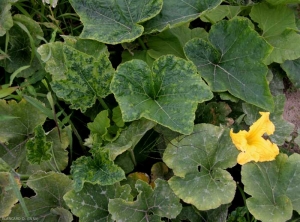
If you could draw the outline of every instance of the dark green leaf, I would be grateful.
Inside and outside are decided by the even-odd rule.
[[[120,198],[131,201],[132,197],[130,194],[130,189],[129,185],[121,186],[117,183],[113,185],[106,186],[94,185],[86,183],[81,191],[77,192],[76,193],[73,189],[64,195],[64,199],[67,205],[70,207],[73,214],[79,217],[80,221],[94,221],[105,222],[112,221],[111,216],[108,211],[108,204],[111,199]]]
[[[180,213],[182,207],[179,202],[179,198],[172,192],[167,182],[163,180],[157,179],[156,184],[153,190],[150,185],[143,181],[139,180],[136,183],[136,188],[139,192],[136,201],[129,201],[119,198],[113,199],[109,201],[108,209],[111,214],[113,219],[119,221],[138,221],[142,222],[151,221],[161,221],[159,217],[174,218]]]
[[[151,70],[147,64],[140,60],[133,60],[120,65],[111,83],[111,90],[114,94],[120,106],[122,113],[123,121],[132,121],[143,117],[156,122],[173,130],[184,134],[188,134],[192,132],[194,117],[194,113],[197,107],[197,104],[203,102],[212,98],[212,94],[208,87],[203,81],[197,72],[196,68],[192,63],[177,57],[170,55],[162,56],[154,62]]]
[[[161,12],[157,16],[143,24],[145,28],[145,33],[150,33],[158,31],[160,32],[167,28],[167,27],[172,28],[189,22],[199,17],[200,14],[207,10],[212,9],[223,2],[220,0],[188,0],[184,1],[180,0],[173,0],[171,1],[164,1],[164,3]]]
[[[228,91],[233,95],[252,104],[268,110],[273,110],[274,106],[273,100],[266,80],[267,66],[263,64],[263,60],[271,51],[271,47],[252,29],[248,25],[248,21],[241,19],[236,19],[229,21],[222,21],[213,26],[209,33],[209,42],[199,39],[192,39],[186,44],[184,49],[188,58],[194,62],[203,78],[207,81],[213,91],[220,92]],[[237,31],[240,34],[236,35]]]
[[[97,0],[70,0],[70,2],[80,17],[84,27],[80,37],[84,38],[93,39],[109,44],[115,44],[132,41],[142,35],[144,28],[139,23],[149,20],[160,12],[163,2],[162,0],[150,0],[144,1],[136,0],[132,1],[124,0],[117,1]]]
[[[298,71],[300,70],[300,59],[295,59],[297,60],[286,60],[281,66],[286,73],[290,80],[296,88],[300,88],[300,76]]]

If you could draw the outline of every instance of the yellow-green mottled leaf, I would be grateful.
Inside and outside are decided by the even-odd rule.
[[[126,122],[136,120],[143,117],[156,122],[173,130],[184,134],[188,134],[192,132],[197,104],[203,102],[212,98],[212,94],[208,87],[197,72],[196,68],[192,63],[177,57],[170,55],[162,56],[153,63],[152,69],[144,62],[140,60],[134,60],[124,63],[119,66],[111,84],[111,90],[114,94],[121,108],[123,120]]]
[[[64,79],[55,80],[51,82],[52,89],[54,90],[58,97],[62,98],[66,101],[71,103],[71,108],[76,109],[80,109],[83,113],[88,108],[94,105],[97,97],[103,97],[107,96],[110,92],[109,88],[110,84],[114,71],[110,62],[106,54],[102,53],[96,58],[92,56],[79,51],[74,48],[64,44],[63,49],[64,57],[67,69]]]

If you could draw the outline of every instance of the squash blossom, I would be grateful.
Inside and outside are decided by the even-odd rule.
[[[250,128],[249,131],[242,130],[235,134],[231,128],[230,135],[232,140],[237,149],[241,151],[238,156],[237,162],[242,165],[248,162],[253,161],[258,162],[269,161],[274,160],[277,155],[279,154],[279,150],[277,145],[273,143],[269,140],[267,140],[262,137],[265,133],[269,135],[273,134],[275,130],[275,126],[269,119],[270,112],[260,112],[261,116]]]

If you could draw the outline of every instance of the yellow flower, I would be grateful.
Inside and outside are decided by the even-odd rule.
[[[230,135],[232,140],[234,144],[238,150],[243,151],[238,155],[237,162],[242,165],[248,162],[253,161],[258,162],[269,161],[274,160],[277,155],[279,154],[279,150],[276,144],[274,144],[269,140],[267,140],[262,137],[265,133],[269,135],[273,134],[275,130],[275,126],[269,119],[270,112],[260,112],[261,116],[250,128],[249,131],[242,130],[237,133],[233,133],[233,131],[231,128]]]

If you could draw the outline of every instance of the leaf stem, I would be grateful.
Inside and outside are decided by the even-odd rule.
[[[246,198],[245,194],[243,190],[239,185],[238,183],[237,186],[237,187],[240,192],[242,196],[245,207],[247,207],[246,204]],[[250,221],[250,217],[248,207],[247,210],[247,221]]]
[[[98,97],[98,99],[102,107],[110,112],[111,112],[110,108],[108,106],[105,102],[101,97]]]
[[[136,39],[138,40],[138,42],[143,49],[143,50],[147,50],[147,48],[145,44],[144,43],[141,38]]]

